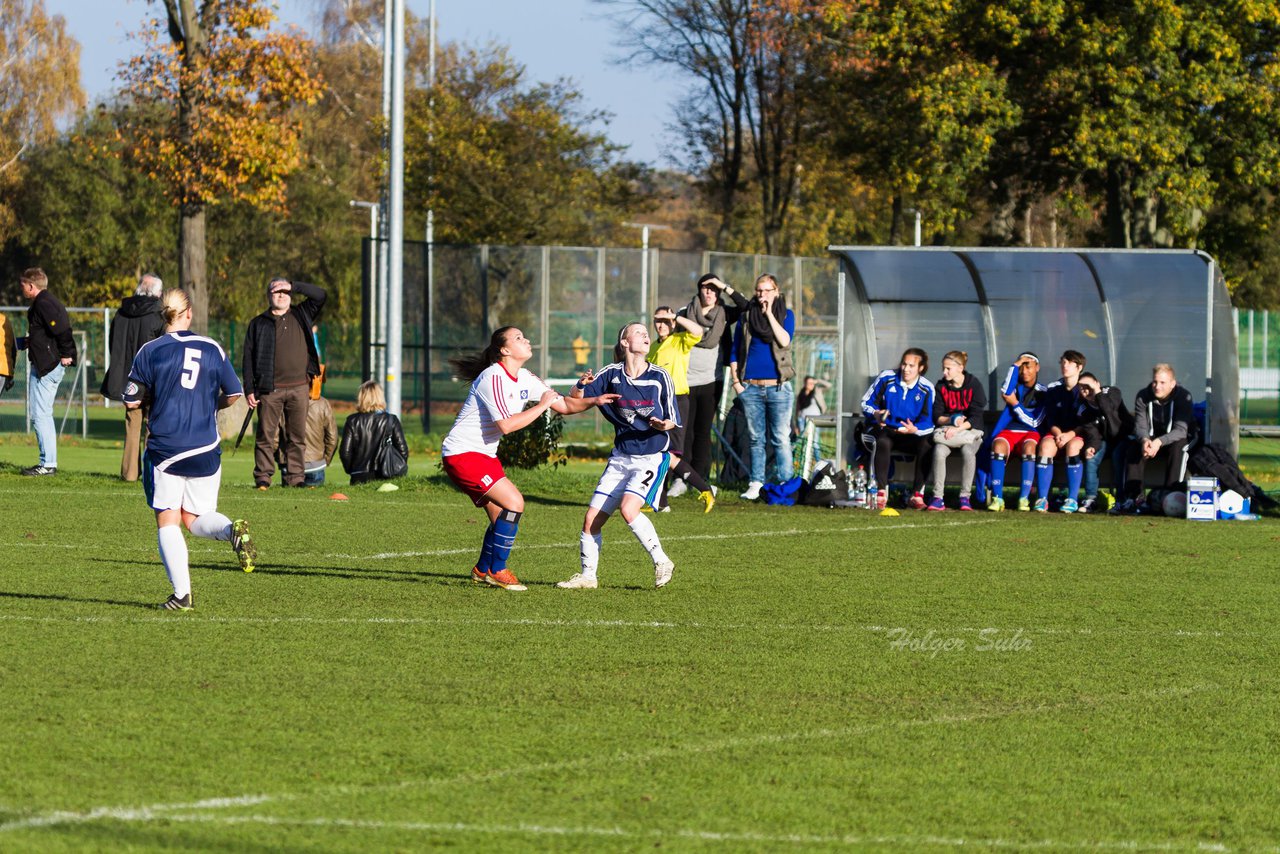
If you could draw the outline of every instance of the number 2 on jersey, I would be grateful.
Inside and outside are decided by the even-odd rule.
[[[180,382],[183,387],[189,389],[195,389],[200,371],[200,350],[193,348],[185,348],[184,355],[183,371],[181,377]]]

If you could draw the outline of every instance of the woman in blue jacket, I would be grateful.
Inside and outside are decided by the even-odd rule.
[[[933,431],[934,385],[924,376],[928,367],[927,353],[919,348],[908,348],[903,354],[897,371],[887,370],[878,375],[861,399],[861,407],[865,418],[863,435],[872,453],[873,472],[878,488],[876,503],[879,508],[885,508],[891,456],[895,451],[915,455],[916,461],[913,494],[908,505],[916,509],[924,509],[923,487],[928,473],[930,456],[927,438]]]

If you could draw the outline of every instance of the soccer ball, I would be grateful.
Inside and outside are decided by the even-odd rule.
[[[1165,494],[1162,503],[1163,512],[1166,517],[1182,518],[1186,518],[1187,500],[1187,496],[1185,492],[1175,491],[1171,491]]]

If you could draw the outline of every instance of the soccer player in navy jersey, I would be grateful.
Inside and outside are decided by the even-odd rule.
[[[1087,359],[1081,352],[1068,349],[1060,357],[1061,379],[1050,384],[1046,392],[1046,415],[1036,463],[1037,493],[1034,509],[1038,512],[1047,512],[1049,495],[1052,483],[1054,458],[1061,452],[1065,456],[1067,476],[1067,496],[1060,507],[1063,513],[1075,513],[1078,509],[1077,497],[1081,483],[1084,465],[1080,455],[1085,443],[1084,437],[1079,434],[1081,423],[1081,400],[1078,383]]]
[[[190,611],[193,607],[187,546],[180,524],[199,537],[230,542],[245,573],[253,571],[256,552],[246,520],[233,521],[216,510],[221,474],[221,449],[215,414],[242,395],[242,385],[217,341],[191,332],[192,312],[189,296],[181,289],[170,289],[162,297],[165,333],[143,345],[135,357],[122,397],[128,408],[144,407],[150,433],[143,461],[142,476],[147,503],[155,511],[160,555],[174,592],[160,607],[170,610]]]
[[[651,340],[645,324],[633,321],[620,329],[614,355],[617,361],[601,369],[599,375],[584,374],[570,396],[617,395],[615,399],[599,408],[615,429],[615,446],[586,511],[580,539],[580,572],[556,586],[568,589],[593,589],[598,586],[597,573],[603,526],[612,514],[618,511],[654,562],[655,587],[661,588],[671,580],[674,564],[663,550],[652,522],[641,511],[646,503],[655,507],[668,468],[669,433],[679,425],[674,383],[667,372],[647,361]]]

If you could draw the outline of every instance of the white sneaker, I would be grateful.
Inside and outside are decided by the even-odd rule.
[[[684,494],[688,491],[688,484],[683,478],[677,478],[672,483],[670,487],[667,491],[668,498],[673,498],[678,497]]]
[[[655,564],[655,587],[660,588],[666,585],[671,580],[674,569],[674,563],[669,560]]]
[[[743,499],[753,501],[758,499],[760,495],[760,491],[763,485],[763,482],[750,482],[746,491],[739,496]]]
[[[597,577],[589,577],[579,573],[575,573],[570,579],[557,583],[556,586],[563,589],[596,589],[598,585]]]

